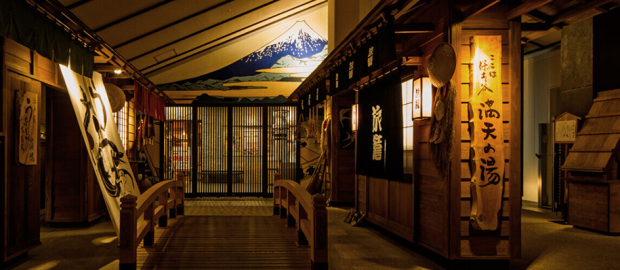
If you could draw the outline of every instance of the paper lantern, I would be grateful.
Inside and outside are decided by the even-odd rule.
[[[412,90],[413,91],[412,96],[413,100],[412,101],[412,119],[426,118],[430,118],[432,110],[432,88],[430,78],[426,77],[422,77],[414,80]]]

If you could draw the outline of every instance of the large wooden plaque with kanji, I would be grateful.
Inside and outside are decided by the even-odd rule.
[[[472,154],[471,158],[472,170],[471,186],[472,198],[472,204],[470,216],[470,221],[473,228],[477,230],[497,230],[501,207],[504,172],[504,155],[502,122],[501,51],[501,36],[496,36],[474,36],[470,38],[471,47],[470,78],[470,84],[472,96],[470,102],[470,126]]]

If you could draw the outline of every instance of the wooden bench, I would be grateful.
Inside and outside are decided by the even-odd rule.
[[[278,215],[282,218],[287,218],[287,227],[296,227],[298,240],[297,245],[309,245],[311,249],[311,261],[312,269],[328,269],[327,225],[328,219],[326,205],[327,198],[320,194],[311,195],[302,187],[296,182],[289,180],[275,180],[274,185],[273,201],[274,203],[274,215]]]
[[[176,180],[165,180],[151,187],[145,192],[138,197],[131,195],[127,195],[121,198],[120,225],[120,252],[119,269],[136,269],[137,249],[139,243],[144,241],[144,246],[153,246],[154,240],[154,232],[155,220],[158,220],[158,225],[161,229],[167,227],[168,214],[172,218],[176,218],[176,215],[184,215],[184,178],[182,174],[178,174]],[[144,213],[144,217],[138,225],[139,218]],[[155,199],[158,199],[158,205],[155,207]]]

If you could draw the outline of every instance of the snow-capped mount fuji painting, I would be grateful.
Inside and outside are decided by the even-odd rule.
[[[245,62],[260,61],[265,57],[284,56],[281,54],[290,55],[299,58],[304,58],[312,55],[318,52],[322,51],[323,47],[327,44],[327,40],[322,37],[309,27],[305,21],[298,21],[284,33],[268,44],[240,60]]]
[[[279,89],[280,93],[283,87],[290,88],[289,94],[301,83],[302,79],[309,75],[327,55],[327,40],[317,33],[304,21],[297,21],[281,35],[244,57],[227,66],[223,67],[216,71],[189,79],[174,82],[158,86],[163,90],[167,91],[184,90],[214,90],[218,91],[245,90],[253,96],[272,96],[268,90]],[[259,95],[262,91],[266,95]]]

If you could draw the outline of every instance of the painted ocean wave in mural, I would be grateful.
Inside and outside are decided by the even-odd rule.
[[[327,40],[314,31],[305,21],[298,21],[281,35],[252,53],[227,66],[213,72],[193,78],[160,85],[161,89],[166,91],[185,90],[218,90],[222,91],[279,88],[284,85],[292,87],[291,92],[300,84],[302,80],[310,74],[327,55]]]

